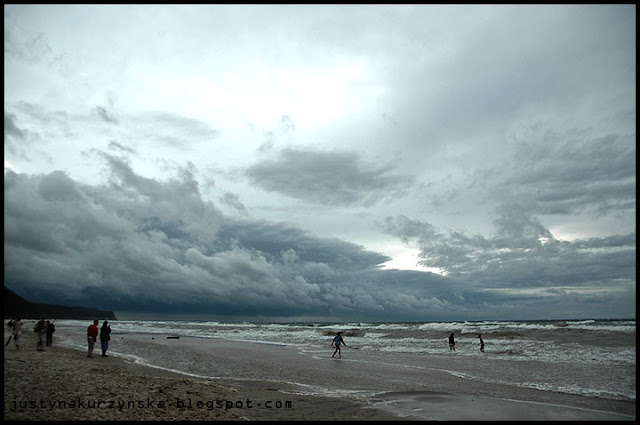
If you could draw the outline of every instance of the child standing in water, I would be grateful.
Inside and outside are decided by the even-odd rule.
[[[337,352],[341,358],[341,346],[343,343],[346,347],[346,344],[343,339],[341,335],[341,332],[337,332],[337,334],[334,338],[331,345],[335,346],[335,350],[332,356],[332,358],[334,357]]]

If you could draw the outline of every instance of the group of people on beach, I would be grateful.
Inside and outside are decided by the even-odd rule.
[[[99,320],[94,320],[93,324],[89,326],[87,330],[88,348],[88,352],[87,357],[92,357],[93,350],[98,337],[100,337],[102,353],[102,357],[107,357],[106,353],[109,347],[111,329],[107,320],[104,321],[102,328],[98,329]],[[34,329],[37,339],[37,343],[36,347],[37,351],[45,351],[44,346],[51,346],[53,341],[53,334],[55,331],[55,320],[52,322],[43,317],[36,323]],[[7,346],[13,341],[18,351],[21,345],[20,340],[21,332],[23,325],[21,318],[17,318],[8,322],[7,325],[10,329],[11,333],[5,345]]]
[[[34,329],[37,339],[37,343],[36,347],[37,351],[45,351],[43,346],[51,346],[53,341],[53,334],[55,331],[55,324],[47,319],[43,317],[36,323]],[[21,331],[23,323],[20,317],[9,321],[7,325],[11,331],[11,333],[5,345],[6,347],[11,343],[12,339],[17,350],[19,350],[21,345],[20,341]]]
[[[106,353],[109,347],[111,329],[107,320],[104,321],[102,327],[98,328],[99,320],[94,320],[92,324],[87,327],[87,336],[88,348],[87,357],[91,359],[98,336],[101,342],[102,357],[108,357]],[[44,317],[39,320],[34,328],[37,338],[37,351],[44,351],[43,345],[52,346],[52,337],[55,330],[55,325]],[[20,317],[7,323],[12,332],[5,345],[8,346],[12,339],[18,351],[20,347],[20,333],[22,325]],[[332,341],[331,346],[335,348],[332,358],[337,354],[342,358],[341,349],[342,345],[347,346],[342,336],[342,332],[338,332]],[[450,351],[455,351],[455,338],[453,331],[448,338]],[[481,335],[477,335],[480,341],[480,351],[484,353],[484,342]]]
[[[88,348],[88,352],[87,357],[92,359],[92,354],[94,350],[95,344],[99,335],[100,338],[102,352],[101,357],[108,357],[106,353],[108,349],[109,345],[111,330],[110,326],[107,320],[104,321],[102,327],[98,329],[99,320],[94,320],[93,324],[88,326],[87,331]]]
[[[449,337],[448,339],[449,343],[450,351],[455,351],[455,341],[454,332],[452,332]],[[484,353],[484,341],[481,334],[478,335],[478,336],[480,343],[480,351]]]

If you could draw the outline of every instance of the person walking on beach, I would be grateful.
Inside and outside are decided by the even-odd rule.
[[[448,338],[449,342],[450,351],[455,351],[455,344],[454,333],[452,332]]]
[[[16,347],[16,350],[19,350],[20,346],[20,342],[19,340],[20,336],[20,332],[22,325],[21,318],[17,318],[13,321],[10,321],[8,325],[11,328],[12,334],[7,342],[6,346],[8,346],[11,340],[12,338]]]
[[[478,337],[480,341],[480,351],[483,352],[484,352],[484,342],[481,335],[478,335]]]
[[[34,329],[35,334],[36,332],[37,338],[37,351],[45,351],[43,347],[45,342],[45,336],[47,329],[47,324],[44,317],[37,322],[37,323]]]
[[[95,343],[99,332],[98,327],[99,320],[94,320],[93,324],[89,326],[88,325],[87,331],[88,349],[88,353],[87,357],[90,358],[92,357],[92,353],[94,349]]]
[[[53,323],[48,320],[47,319],[46,340],[46,346],[51,346],[52,344],[52,338],[53,334],[55,331],[55,327],[54,323]]]
[[[337,332],[337,334],[334,338],[331,345],[335,346],[335,350],[332,356],[332,358],[334,357],[337,352],[341,358],[341,346],[343,343],[346,347],[346,344],[343,339],[341,335],[341,332]]]
[[[108,349],[110,337],[111,329],[108,323],[108,321],[104,320],[103,325],[100,330],[100,336],[102,353],[101,357],[107,357],[106,353]]]

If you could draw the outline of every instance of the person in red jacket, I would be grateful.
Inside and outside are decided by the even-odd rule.
[[[87,330],[88,348],[88,353],[87,357],[91,358],[92,356],[92,352],[93,352],[96,340],[99,333],[98,326],[99,321],[98,320],[94,320],[93,325],[88,326]]]

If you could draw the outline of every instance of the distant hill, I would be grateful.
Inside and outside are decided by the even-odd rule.
[[[14,318],[16,317],[33,319],[43,317],[50,319],[98,320],[118,320],[112,311],[107,311],[84,307],[66,306],[51,304],[32,303],[19,296],[9,289],[4,286],[4,318]]]

